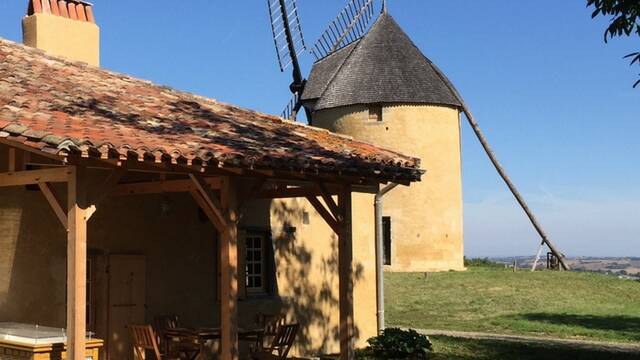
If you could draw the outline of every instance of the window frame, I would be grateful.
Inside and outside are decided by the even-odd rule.
[[[244,287],[247,296],[262,295],[268,295],[267,266],[268,266],[267,261],[268,252],[266,248],[267,238],[265,234],[254,232],[248,232],[245,237],[244,248]],[[250,279],[251,277],[260,279],[260,286],[250,286]],[[249,259],[249,251],[252,251],[254,256],[257,250],[260,255],[260,260]],[[260,274],[258,274],[254,271],[249,271],[250,265],[253,265],[252,270],[255,269],[255,265],[260,265]],[[260,242],[259,247],[254,246],[255,244],[255,239],[259,239]]]

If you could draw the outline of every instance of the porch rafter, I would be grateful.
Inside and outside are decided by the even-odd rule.
[[[55,168],[35,170],[11,171],[4,173],[0,173],[0,187],[22,186],[29,185],[36,185],[41,182],[56,183],[68,182],[69,170],[66,166],[60,168]]]
[[[178,179],[174,180],[163,180],[140,182],[125,183],[117,185],[110,194],[112,196],[143,195],[165,193],[169,193],[190,192],[198,189],[196,185],[191,179]],[[209,189],[216,190],[220,190],[220,177],[203,177],[203,179]]]

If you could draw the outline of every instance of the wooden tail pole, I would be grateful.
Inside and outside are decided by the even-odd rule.
[[[438,75],[457,98],[468,121],[478,139],[493,165],[529,219],[533,226],[540,236],[543,243],[547,245],[552,253],[557,257],[563,270],[570,270],[569,266],[565,263],[563,254],[559,252],[550,240],[534,215],[498,161],[495,155],[489,145],[487,140],[481,130],[473,115],[460,95],[455,88],[435,64],[432,64],[433,68],[437,71]]]
[[[545,232],[519,192],[506,173],[498,161],[495,155],[489,146],[487,141],[480,129],[478,124],[470,111],[464,102],[460,98],[464,114],[492,163],[503,180],[531,222],[533,226],[540,236],[542,240],[549,248],[552,253],[558,258],[561,265],[564,270],[570,270],[570,269],[564,260],[564,255],[558,251],[554,244],[550,241]]]

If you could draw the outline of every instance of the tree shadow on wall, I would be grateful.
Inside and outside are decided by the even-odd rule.
[[[295,201],[272,201],[272,213],[276,222],[281,228],[275,230],[273,236],[276,258],[276,270],[280,279],[285,279],[289,287],[286,293],[289,298],[284,301],[284,307],[287,314],[300,324],[300,332],[296,341],[299,351],[303,354],[323,354],[336,349],[333,344],[339,343],[339,319],[335,318],[339,315],[338,273],[338,238],[334,233],[328,238],[315,237],[311,239],[302,239],[295,229],[293,224],[302,224],[305,210],[300,203],[302,199]],[[363,279],[363,265],[353,262],[353,286]],[[311,240],[315,243],[326,242],[326,246],[321,243],[317,247],[330,247],[330,255],[316,254],[309,246]],[[355,326],[355,340],[359,337],[360,330]],[[284,293],[278,287],[280,295]]]

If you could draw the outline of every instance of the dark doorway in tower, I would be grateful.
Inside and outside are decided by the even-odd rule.
[[[383,246],[384,258],[383,256],[384,265],[391,265],[391,217],[387,216],[382,217],[383,233]]]

